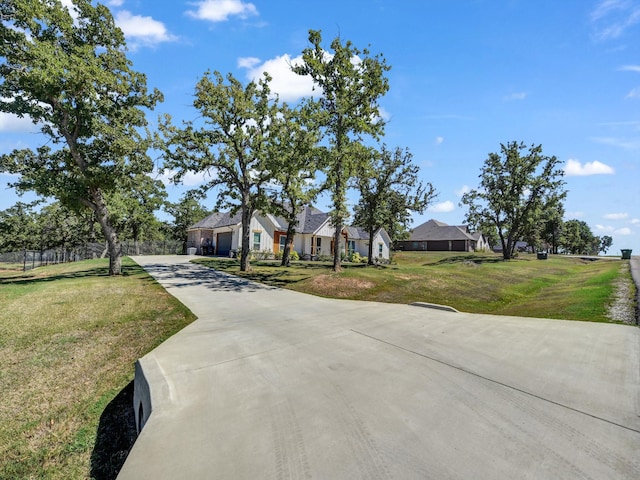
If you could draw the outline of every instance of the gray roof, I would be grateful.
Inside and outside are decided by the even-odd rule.
[[[349,227],[345,227],[349,240],[369,240],[369,235],[367,231],[359,227],[347,226]]]
[[[474,240],[474,238],[469,234],[466,226],[451,226],[439,221],[432,219],[414,228],[409,239],[411,241],[432,241],[455,240]]]
[[[241,223],[241,213],[239,212],[232,216],[229,212],[214,212],[200,221],[189,227],[188,230],[201,229],[210,229],[228,226],[234,226]]]
[[[229,226],[234,226],[241,223],[241,212],[237,212],[235,215],[231,216],[229,212],[215,212],[198,222],[189,227],[188,230],[211,229]],[[325,221],[328,217],[327,213],[322,212],[316,208],[311,206],[306,206],[298,216],[298,225],[296,229],[298,233],[314,233]],[[286,230],[288,223],[284,218],[277,216],[270,216],[276,223],[275,227]]]
[[[326,221],[329,216],[327,213],[322,212],[316,208],[311,206],[306,206],[302,212],[298,216],[298,225],[296,231],[302,234],[309,234],[313,233]]]

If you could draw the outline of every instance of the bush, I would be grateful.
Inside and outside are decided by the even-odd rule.
[[[296,261],[300,260],[300,257],[297,251],[293,250],[291,250],[290,253],[290,260],[292,261]]]

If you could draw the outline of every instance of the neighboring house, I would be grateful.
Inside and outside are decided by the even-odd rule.
[[[454,251],[461,252],[488,251],[490,248],[484,235],[480,232],[470,233],[468,226],[452,226],[436,220],[432,219],[424,223],[413,229],[408,240],[397,242],[396,248],[399,250],[410,251]]]
[[[195,247],[198,254],[209,254],[226,256],[241,249],[241,217],[239,212],[232,216],[228,213],[216,212],[188,228],[188,247]],[[298,223],[294,240],[293,250],[297,251],[301,258],[314,259],[320,256],[332,256],[335,229],[330,224],[329,215],[313,207],[307,206],[298,216]],[[276,253],[283,251],[286,241],[287,221],[274,215],[255,212],[251,220],[250,229],[250,249],[256,251],[266,251]],[[343,243],[340,248],[346,253],[358,253],[362,256],[368,256],[368,233],[357,227],[345,227],[342,232]],[[376,258],[389,259],[390,238],[383,228],[375,233],[373,251]]]

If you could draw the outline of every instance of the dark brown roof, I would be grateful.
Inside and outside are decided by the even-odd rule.
[[[466,226],[451,226],[439,221],[432,219],[414,228],[409,239],[411,241],[432,241],[455,240],[474,240],[474,238],[469,234]]]

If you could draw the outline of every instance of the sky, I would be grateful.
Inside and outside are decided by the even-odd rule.
[[[567,192],[565,218],[585,221],[596,235],[609,235],[614,239],[609,255],[628,248],[640,253],[640,0],[325,0],[321,2],[305,0],[106,0],[119,27],[124,31],[134,70],[146,73],[149,87],[161,90],[166,100],[148,115],[152,128],[160,114],[170,113],[176,123],[199,117],[192,105],[195,84],[208,70],[231,74],[246,83],[268,72],[274,78],[271,87],[285,101],[292,103],[311,94],[311,82],[290,72],[289,65],[297,62],[308,43],[308,29],[321,30],[326,49],[336,36],[374,54],[381,54],[392,69],[387,73],[390,89],[380,102],[386,126],[382,144],[410,149],[423,181],[432,183],[439,195],[427,212],[413,216],[413,227],[433,218],[454,225],[463,224],[467,208],[460,205],[461,194],[478,187],[480,171],[490,152],[500,152],[500,145],[513,141],[542,146],[543,154],[557,157],[564,168]],[[14,148],[36,147],[44,141],[29,121],[0,113],[0,153],[10,153]],[[202,176],[188,175],[183,186],[168,184],[169,172],[163,173],[170,201],[177,201],[184,192],[202,182]],[[5,186],[13,178],[0,174],[0,211],[23,199]],[[316,206],[328,211],[330,202],[322,197]],[[211,209],[216,202],[213,193],[206,204]]]

